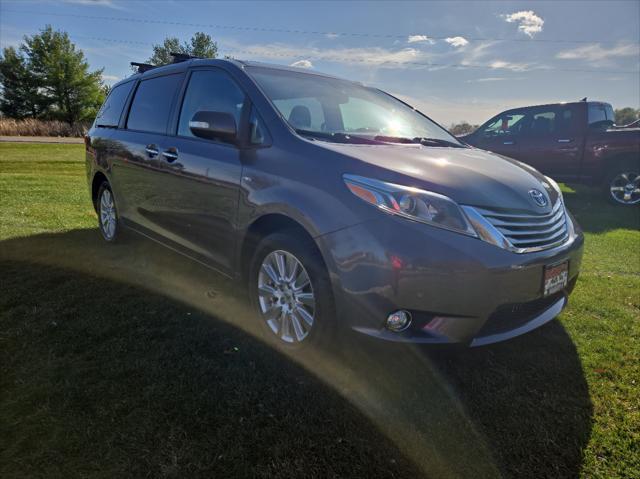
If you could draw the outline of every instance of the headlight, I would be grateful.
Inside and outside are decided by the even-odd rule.
[[[363,200],[377,207],[386,213],[401,216],[411,220],[454,231],[471,236],[478,236],[458,205],[448,197],[435,193],[423,190],[352,175],[344,175],[343,179],[351,192]]]

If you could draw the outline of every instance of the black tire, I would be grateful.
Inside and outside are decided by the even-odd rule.
[[[111,243],[116,242],[120,236],[120,222],[114,195],[112,190],[108,182],[104,181],[98,190],[98,193],[96,199],[96,210],[98,217],[98,224],[100,232],[104,240]],[[103,224],[102,217],[103,202],[102,201],[104,193],[108,192],[111,197],[113,204],[113,209],[115,216],[115,223],[113,233]]]
[[[635,161],[630,159],[616,163],[614,167],[610,168],[605,177],[603,185],[603,192],[606,196],[608,201],[613,204],[620,206],[632,206],[640,204],[640,194],[634,194],[631,201],[626,203],[615,198],[611,188],[615,186],[622,186],[615,180],[619,179],[622,174],[626,174],[630,178],[634,179],[640,177],[640,161]]]
[[[262,333],[266,340],[280,348],[296,350],[304,350],[326,345],[333,335],[335,327],[335,306],[331,284],[325,265],[315,244],[311,239],[294,230],[290,230],[272,234],[262,239],[257,246],[250,262],[248,280],[248,291],[253,308]],[[313,317],[313,324],[308,334],[303,340],[290,343],[286,342],[271,329],[264,318],[260,306],[258,290],[258,279],[262,264],[266,257],[273,252],[278,250],[290,253],[300,262],[308,274],[315,300],[315,305]]]

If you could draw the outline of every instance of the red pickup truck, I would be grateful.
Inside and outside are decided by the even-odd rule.
[[[505,111],[492,118],[472,133],[459,138],[470,145],[514,158],[530,165],[558,181],[602,186],[609,200],[617,204],[628,205],[640,203],[640,130],[635,123],[626,127],[615,126],[613,108],[607,102],[581,101],[517,108]]]

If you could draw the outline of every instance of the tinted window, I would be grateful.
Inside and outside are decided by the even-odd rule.
[[[571,110],[567,108],[542,111],[538,111],[533,113],[527,124],[526,128],[523,129],[523,133],[532,136],[546,136],[558,134],[569,131],[572,125],[572,114]]]
[[[208,111],[223,112],[232,114],[236,121],[236,127],[240,124],[241,115],[245,99],[245,95],[232,79],[223,71],[205,70],[201,71],[194,71],[191,75],[184,98],[179,121],[178,134],[184,136],[194,136],[189,128],[189,122],[197,111]]]
[[[96,126],[117,127],[127,98],[130,92],[134,82],[130,82],[116,86],[112,89],[108,97],[98,113],[95,122]]]
[[[261,119],[253,107],[251,113],[249,120],[249,125],[250,143],[254,145],[260,145],[266,143],[266,134],[264,125]]]
[[[144,80],[139,85],[136,91],[131,108],[127,124],[127,128],[131,129],[165,134],[173,100],[177,89],[181,80],[181,75],[176,74]]]

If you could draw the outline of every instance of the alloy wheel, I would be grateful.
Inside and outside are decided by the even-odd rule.
[[[640,174],[628,171],[630,172],[622,172],[613,178],[610,184],[610,193],[612,197],[616,202],[629,205],[630,204],[635,204],[640,202]]]
[[[270,330],[285,343],[298,343],[306,339],[311,331],[314,324],[315,310],[315,298],[309,275],[301,262],[291,253],[281,250],[276,250],[268,254],[263,260],[258,275],[258,300],[263,319]]]
[[[110,190],[105,188],[102,192],[100,200],[100,228],[106,240],[111,240],[115,237],[117,220],[115,206],[113,199],[113,196]]]

